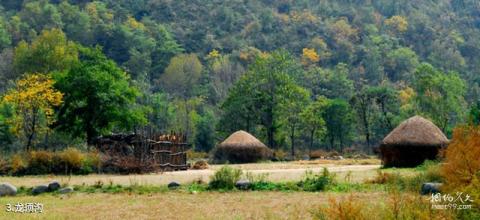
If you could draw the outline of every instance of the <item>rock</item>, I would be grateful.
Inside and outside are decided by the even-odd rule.
[[[235,185],[235,187],[241,190],[248,190],[250,188],[251,184],[249,180],[243,179],[238,181],[237,181]]]
[[[53,181],[49,183],[48,186],[48,191],[51,192],[58,190],[61,187],[59,182],[57,181]]]
[[[168,186],[169,189],[178,189],[176,188],[180,187],[180,183],[173,181],[169,183]]]
[[[421,194],[423,195],[439,193],[440,191],[441,186],[442,188],[442,183],[423,183],[421,189]]]
[[[73,187],[64,187],[66,188],[62,188],[57,191],[61,194],[65,194],[72,193],[74,191]]]
[[[12,196],[16,195],[17,191],[17,188],[9,183],[1,183],[0,186],[0,197],[5,196]]]
[[[48,189],[48,185],[39,185],[35,187],[32,190],[32,194],[35,195],[36,195],[47,192],[49,188]]]

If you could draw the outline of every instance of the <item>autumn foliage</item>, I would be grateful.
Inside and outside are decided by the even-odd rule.
[[[53,87],[54,82],[49,75],[42,74],[28,74],[16,82],[16,87],[12,89],[4,96],[3,101],[13,106],[17,115],[10,123],[14,129],[14,133],[21,137],[21,136],[25,137],[27,150],[28,150],[35,138],[35,135],[48,129],[48,125],[52,124],[54,120],[54,107],[57,107],[61,105],[63,101],[63,94]]]
[[[455,129],[452,141],[445,153],[446,158],[442,171],[447,184],[451,188],[459,188],[469,186],[475,179],[480,177],[480,127],[467,126],[463,126]]]

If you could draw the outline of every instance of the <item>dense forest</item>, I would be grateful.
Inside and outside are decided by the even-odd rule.
[[[0,0],[0,91],[2,95],[0,110],[0,145],[5,152],[35,149],[60,149],[70,146],[85,147],[101,135],[123,132],[184,132],[195,150],[208,152],[220,141],[232,132],[241,129],[252,133],[273,149],[293,150],[323,149],[334,150],[358,149],[369,151],[402,120],[417,114],[429,118],[449,136],[456,125],[464,123],[479,123],[480,116],[480,2],[476,0],[192,0],[103,0],[99,1],[79,0]]]

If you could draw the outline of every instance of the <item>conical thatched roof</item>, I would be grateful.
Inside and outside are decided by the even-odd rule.
[[[403,122],[397,127],[388,135],[384,139],[382,143],[383,146],[445,146],[449,143],[448,139],[438,127],[430,121],[422,117],[418,116],[413,116],[415,117],[410,118]]]
[[[266,147],[266,145],[264,144],[252,135],[249,133],[242,130],[241,130],[232,134],[224,141],[220,144],[219,143],[219,147],[238,147],[242,148],[249,147]]]

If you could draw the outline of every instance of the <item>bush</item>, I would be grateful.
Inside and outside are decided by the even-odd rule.
[[[208,169],[208,165],[209,166],[207,162],[203,160],[199,160],[201,161],[196,161],[192,167],[192,169],[199,170],[204,169]]]
[[[447,185],[450,189],[463,188],[469,186],[475,178],[480,178],[480,126],[475,127],[469,126],[464,127],[459,127],[454,130],[453,138],[445,153],[445,162],[442,168],[442,173]]]
[[[240,180],[242,174],[242,170],[233,168],[228,166],[223,166],[220,170],[216,171],[214,175],[212,177],[209,183],[209,189],[218,190],[230,190],[234,189],[235,185],[238,180]]]
[[[19,154],[14,154],[11,160],[11,174],[16,175],[22,174],[25,170],[27,166],[25,161],[21,155]]]
[[[288,156],[287,152],[283,151],[285,150],[280,149],[273,151],[273,156],[276,161],[284,161],[286,160]]]
[[[97,151],[93,151],[86,154],[82,163],[82,165],[79,172],[81,173],[79,174],[87,174],[95,172],[99,172],[102,163],[101,160],[99,153]]]
[[[10,163],[6,165],[2,165],[0,160],[0,173],[15,175],[29,175],[54,174],[88,174],[99,170],[101,163],[99,155],[95,152],[83,153],[76,149],[73,148],[69,148],[60,152],[38,151],[33,151],[23,154],[16,154],[10,159]]]
[[[272,157],[272,151],[265,147],[219,147],[214,150],[214,161],[218,163],[230,162],[231,163],[251,163],[263,160],[266,160]]]
[[[458,192],[462,192],[471,196],[473,201],[472,209],[467,212],[459,213],[459,218],[469,219],[467,218],[476,219],[480,216],[480,146],[480,126],[462,126],[456,128],[454,131],[453,138],[445,153],[445,162],[441,169],[441,174],[445,181],[445,185],[444,189],[452,193]]]
[[[304,180],[299,183],[300,186],[306,191],[321,191],[325,190],[328,186],[334,183],[335,176],[329,172],[327,168],[324,168],[321,174],[315,174],[311,171],[307,171]]]
[[[322,159],[327,157],[328,153],[326,151],[322,150],[314,150],[316,151],[312,151],[309,156],[310,156],[310,159]]]
[[[328,219],[334,219],[357,220],[371,219],[366,217],[368,216],[370,217],[372,216],[365,212],[365,206],[362,202],[358,201],[351,196],[343,199],[338,200],[333,198],[329,198],[328,206],[322,207],[317,210],[313,212],[315,219],[327,220]]]
[[[68,148],[63,151],[57,154],[56,161],[57,159],[57,172],[62,172],[63,169],[64,174],[73,173],[78,173],[82,167],[83,162],[85,158],[85,155],[77,149],[73,148]]]
[[[51,173],[53,164],[54,153],[46,151],[30,151],[28,154],[28,163],[27,161],[28,166],[26,168],[26,174],[32,174],[30,175],[40,174]]]
[[[11,170],[11,166],[8,162],[8,161],[2,158],[0,158],[0,175],[4,175],[9,174],[7,173]]]

